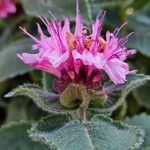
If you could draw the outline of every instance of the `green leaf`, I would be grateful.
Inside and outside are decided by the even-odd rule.
[[[139,34],[137,33],[134,37],[130,38],[129,42],[128,43],[128,47],[137,49],[139,52],[146,56],[150,57],[150,49],[149,51],[150,45],[150,35],[143,34]]]
[[[38,107],[37,108],[36,104],[32,101],[27,100],[29,101],[27,105],[26,103],[26,115],[28,120],[36,120],[34,121],[41,119],[43,117],[47,116],[48,115],[46,111],[44,111]]]
[[[96,111],[94,110],[98,109],[96,110],[100,113],[110,113],[119,107],[125,100],[127,96],[131,91],[144,84],[145,82],[150,81],[150,76],[141,74],[131,74],[127,76],[127,82],[126,80],[125,84],[117,85],[115,85],[111,82],[106,84],[104,88],[105,93],[107,94],[107,98],[105,99],[103,105],[96,108],[97,107],[91,107],[88,109]]]
[[[119,107],[118,108],[118,109],[113,112],[113,119],[116,120],[123,120],[125,118],[127,111],[127,104],[125,100],[122,105]]]
[[[109,7],[108,8],[116,7],[122,4],[122,6],[124,2],[121,0],[114,0],[116,1],[108,0],[100,0],[102,1],[97,0],[93,0],[91,3],[92,7],[92,11],[94,8],[97,9]]]
[[[37,0],[23,0],[21,1],[24,9],[27,14],[31,16],[36,16],[40,15],[41,16],[45,16],[49,15],[50,17],[50,14],[48,14],[48,11],[50,11],[57,17],[55,18],[61,19],[65,16],[69,16],[71,20],[75,20],[75,10],[76,4],[75,6],[75,1],[71,0],[67,0],[63,1],[57,0],[42,1],[42,0],[37,2]],[[91,20],[91,16],[90,7],[88,1],[89,0],[80,0],[80,9],[82,14],[87,21],[89,21]]]
[[[42,150],[48,150],[48,147],[46,145],[40,144],[36,142],[34,142],[28,137],[27,130],[29,130],[31,126],[31,124],[27,122],[21,122],[19,123],[12,123],[2,127],[0,130],[0,149],[5,150]]]
[[[18,53],[20,53],[26,50],[30,49],[31,43],[30,41],[25,39],[23,39],[16,41],[4,46],[5,47],[1,48],[0,55],[0,61],[1,59],[0,68],[0,82],[1,82],[9,78],[12,78],[18,75],[23,74],[29,71],[31,71],[31,69],[26,65],[21,62],[22,61],[18,59],[17,54]]]
[[[20,96],[26,96],[30,98],[34,101],[37,106],[45,111],[54,113],[66,113],[66,111],[70,111],[68,109],[63,107],[60,103],[59,98],[60,96],[56,94],[49,92],[45,91],[38,86],[30,84],[26,84],[22,86],[20,86],[9,93],[5,95],[5,97]]]
[[[149,0],[137,0],[139,1],[135,0],[131,0],[133,1],[131,5],[129,6],[132,7],[136,10],[141,9],[149,4],[150,2]],[[149,7],[148,6],[148,8],[149,8]]]
[[[24,100],[26,99],[20,98],[16,98],[18,99],[13,98],[11,102],[8,106],[8,109],[6,121],[5,121],[6,123],[10,122],[14,121],[12,122],[17,122],[21,120],[27,120],[26,109],[25,107],[27,103],[28,102]]]
[[[138,116],[134,116],[134,117],[129,119],[129,118],[125,120],[125,122],[131,125],[140,126],[145,132],[144,140],[143,147],[142,146],[143,150],[144,150],[148,149],[150,146],[150,115],[142,114]]]
[[[47,116],[47,112],[44,111],[36,106],[32,101],[25,97],[16,97],[18,98],[14,97],[16,98],[11,98],[11,104],[10,102],[7,106],[6,104],[7,116],[5,122],[6,123],[10,122],[14,121],[12,122],[17,122],[21,120],[38,120],[42,117]]]
[[[146,34],[150,32],[146,30],[150,29],[149,24],[150,26],[150,22],[149,18],[150,20],[150,15],[149,10],[145,11],[145,10],[143,11],[137,11],[132,14],[128,16],[127,17],[128,22],[129,22],[128,26],[138,33],[141,33],[142,34],[141,30],[142,31],[147,31]],[[139,28],[135,28],[135,26],[137,27]]]
[[[146,56],[150,57],[150,53],[149,49],[150,45],[150,16],[149,9],[147,10],[143,9],[145,10],[136,11],[132,14],[128,16],[127,15],[128,27],[131,28],[133,30],[135,35],[131,37],[129,41],[128,42],[128,47],[137,49],[139,52]],[[138,4],[136,1],[135,0],[135,4]],[[150,1],[146,1],[149,2],[150,5]],[[146,4],[147,5],[145,1],[144,4]],[[139,3],[140,5],[138,6],[141,6],[141,4]],[[143,0],[140,1],[143,2]]]
[[[29,132],[30,137],[35,141],[43,142],[43,143],[47,144],[51,148],[55,149],[68,150],[80,150],[84,149],[89,150],[100,150],[98,149],[104,150],[108,149],[113,150],[122,150],[133,149],[138,148],[141,144],[143,140],[143,132],[138,127],[130,126],[112,120],[112,119],[101,116],[91,119],[93,120],[84,124],[83,124],[78,121],[70,121],[68,117],[56,115],[52,115],[54,116],[49,116],[45,118],[34,124],[30,131]]]
[[[144,105],[145,107],[149,109],[150,107],[150,82],[140,87],[133,91],[133,94],[140,104]]]
[[[60,101],[62,105],[68,108],[79,108],[77,107],[87,108],[89,104],[90,98],[88,93],[87,92],[87,91],[83,85],[77,84],[72,84],[74,83],[70,84],[69,85],[66,89],[65,89],[60,97]]]

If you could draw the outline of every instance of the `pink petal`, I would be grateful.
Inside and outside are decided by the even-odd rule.
[[[20,55],[21,54],[16,55],[26,64],[30,65],[30,66],[39,70],[42,70],[47,72],[51,74],[53,74],[59,77],[61,76],[60,72],[56,69],[53,67],[52,66],[48,61],[43,60],[40,62],[38,61],[34,55],[35,54],[23,53]]]
[[[9,13],[15,13],[16,11],[16,7],[13,2],[9,2],[7,6],[7,9]],[[7,1],[8,0],[6,0],[6,1]]]
[[[55,57],[54,61],[52,62],[52,66],[56,68],[57,67],[64,62],[67,61],[68,57],[69,59],[69,53],[67,50],[65,53],[59,56],[58,55],[56,56],[52,56]]]
[[[80,73],[80,70],[83,64],[81,60],[77,59],[75,60],[74,61],[74,65],[75,71],[77,75]]]
[[[20,54],[17,54],[18,57],[26,64],[33,64],[38,62],[36,58],[35,59],[34,54],[24,53]]]
[[[76,17],[75,21],[76,21],[75,31],[74,35],[77,36],[81,36],[82,34],[83,25],[81,19],[81,15],[79,9],[79,0],[76,0]]]
[[[102,53],[98,53],[94,55],[90,52],[86,50],[84,50],[82,54],[78,52],[75,50],[72,52],[73,57],[76,61],[78,59],[83,60],[81,61],[85,64],[83,65],[92,65],[99,69],[102,69],[105,62],[104,61],[103,54]]]
[[[13,4],[12,0],[1,0],[0,3],[0,18],[6,18],[7,17],[9,13],[15,13],[16,11],[16,7],[14,3]]]
[[[104,65],[104,69],[110,78],[115,84],[124,83],[126,80],[126,76],[129,72],[129,68],[127,63],[123,62],[116,58],[115,58],[111,60],[110,60]]]

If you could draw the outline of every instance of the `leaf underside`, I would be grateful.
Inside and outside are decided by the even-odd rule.
[[[39,108],[41,108],[41,109],[51,113],[65,113],[69,111],[71,111],[63,107],[60,103],[59,99],[59,95],[49,92],[45,91],[38,86],[36,85],[30,84],[26,84],[22,86],[20,86],[9,93],[5,95],[5,97],[18,96],[26,96],[32,99]]]

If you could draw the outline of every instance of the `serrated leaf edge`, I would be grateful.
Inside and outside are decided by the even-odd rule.
[[[140,147],[144,141],[144,137],[145,133],[144,130],[137,126],[133,126],[132,124],[132,126],[122,122],[118,121],[114,121],[114,120],[103,115],[96,115],[92,118],[99,116],[97,117],[100,117],[100,119],[112,124],[119,128],[125,128],[129,129],[129,130],[134,128],[137,132],[137,139],[135,143],[130,147],[130,150],[132,150],[140,148]],[[38,130],[37,129],[38,123],[34,123],[30,130],[28,130],[29,137],[34,141],[42,142],[46,144],[47,146],[48,144],[50,148],[51,146],[61,150],[57,144],[58,143],[55,143],[52,139],[51,142],[48,138],[48,132],[42,132]],[[88,131],[86,131],[86,124],[91,123],[89,122],[82,124],[86,134],[92,149],[90,150],[95,150],[90,138],[90,135],[88,135]],[[68,122],[63,126],[57,129],[61,130],[61,128],[66,126],[66,127],[75,121],[76,120],[71,120],[73,121]],[[93,121],[93,123],[98,123],[98,121]],[[41,120],[43,120],[42,118]],[[78,120],[77,122],[79,122]]]
[[[68,112],[64,112],[62,111],[60,112],[50,109],[49,106],[48,106],[45,104],[44,103],[41,99],[35,92],[33,88],[35,88],[41,90],[42,90],[41,87],[37,86],[39,85],[29,84],[26,84],[22,85],[17,88],[16,88],[4,96],[7,98],[7,97],[18,96],[26,96],[32,99],[37,106],[43,110],[48,112],[50,113],[61,114],[65,114]],[[23,93],[19,91],[21,89],[29,92],[27,93],[28,92],[24,93]],[[27,88],[29,87],[30,89]],[[30,93],[32,94],[29,94]]]
[[[42,132],[38,130],[37,131],[38,122],[45,121],[43,120],[47,118],[50,116],[47,116],[42,118],[37,122],[33,123],[31,129],[27,131],[30,138],[34,141],[42,142],[52,148],[53,147],[58,148],[56,149],[61,150],[57,144],[58,143],[56,143],[52,140],[50,141],[47,136],[48,134],[48,132]],[[68,119],[70,119],[70,123],[72,119],[70,115],[68,113],[67,117],[68,115]],[[58,129],[62,129],[60,128],[56,128],[56,130]],[[68,123],[67,121],[66,124],[64,126]]]
[[[140,147],[144,141],[144,139],[145,133],[143,129],[142,129],[138,126],[129,125],[125,123],[120,121],[114,120],[113,119],[108,117],[104,115],[101,115],[97,114],[99,115],[95,115],[90,119],[93,121],[97,118],[95,117],[99,117],[101,119],[110,123],[110,122],[114,125],[120,128],[120,127],[123,128],[128,128],[129,129],[134,128],[138,133],[137,137],[138,135],[137,142],[133,145],[132,146],[130,149],[131,150],[137,149],[140,148]]]
[[[107,108],[100,109],[98,110],[100,114],[101,113],[107,113],[111,112],[110,114],[120,106],[121,106],[121,105],[126,99],[126,98],[131,91],[134,90],[142,85],[143,85],[148,81],[150,81],[150,76],[142,74],[137,74],[139,75],[145,77],[136,81],[131,81],[130,84],[121,90],[121,96],[111,107]],[[94,108],[90,108],[90,110],[94,110]]]

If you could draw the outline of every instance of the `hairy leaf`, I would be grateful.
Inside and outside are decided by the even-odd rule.
[[[128,125],[117,122],[105,117],[101,116],[93,118],[92,121],[83,124],[78,121],[70,121],[65,117],[53,115],[45,118],[38,122],[34,124],[30,131],[29,132],[30,137],[35,141],[43,142],[43,143],[47,144],[51,148],[65,150],[80,150],[84,149],[89,150],[97,150],[99,149],[104,150],[108,149],[113,150],[124,150],[138,148],[141,144],[143,140],[143,132],[137,127],[128,126]]]
[[[36,106],[37,105],[33,102],[28,100],[29,102],[26,106],[26,115],[28,120],[38,120],[42,117],[44,117],[48,115],[46,111],[43,110]]]
[[[13,42],[7,45],[3,46],[3,48],[1,48],[0,55],[0,61],[1,59],[0,68],[0,82],[1,82],[9,78],[15,77],[15,76],[26,73],[27,72],[32,70],[28,67],[28,66],[24,64],[18,59],[17,54],[18,53],[20,53],[26,50],[30,49],[31,43],[30,41],[26,39],[21,39],[23,40],[19,40],[15,42]]]
[[[11,92],[4,96],[6,97],[17,96],[21,95],[19,96],[26,96],[32,99],[38,107],[48,112],[59,113],[64,113],[68,110],[63,107],[60,103],[59,99],[59,95],[49,92],[45,91],[38,86],[30,84],[25,85],[21,86],[19,86],[19,87],[15,89]]]
[[[90,110],[94,110],[95,112],[95,108],[96,108],[99,113],[110,113],[119,107],[125,100],[127,96],[131,91],[140,86],[144,84],[145,82],[150,81],[150,76],[145,75],[141,74],[131,74],[127,76],[127,80],[125,84],[117,85],[112,84],[114,83],[107,83],[104,88],[104,92],[105,92],[107,96],[103,104],[97,108],[96,107],[90,107]]]
[[[145,114],[142,114],[138,116],[134,116],[134,117],[129,119],[128,117],[125,121],[125,122],[131,125],[140,126],[145,132],[144,140],[143,147],[142,145],[143,150],[147,149],[148,150],[148,149],[150,146],[150,116]]]
[[[34,142],[28,137],[27,130],[29,130],[31,126],[31,124],[27,122],[22,122],[18,123],[12,123],[2,127],[0,130],[0,149],[3,150],[42,150],[48,150],[48,147],[45,145],[35,142]]]

